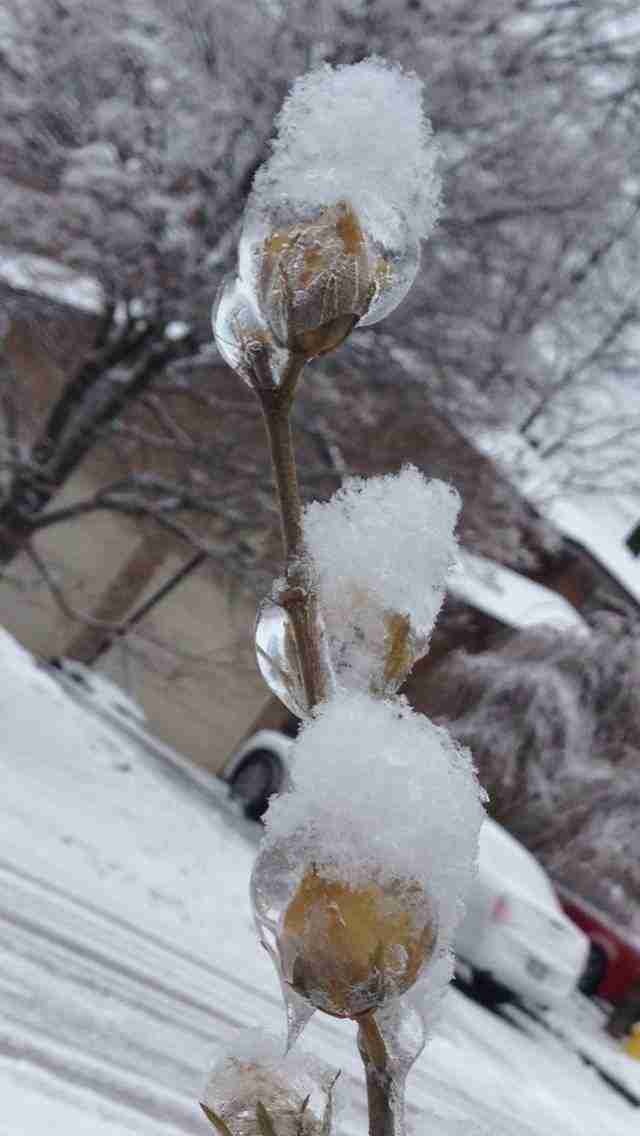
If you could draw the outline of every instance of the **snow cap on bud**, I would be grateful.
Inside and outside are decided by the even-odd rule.
[[[458,749],[448,733],[412,711],[402,699],[379,700],[360,693],[342,693],[331,698],[301,730],[292,752],[292,789],[271,802],[266,818],[266,833],[252,876],[252,895],[258,929],[277,966],[285,991],[292,990],[311,1007],[344,1018],[379,1010],[420,983],[434,1002],[433,984],[446,984],[448,969],[440,963],[449,950],[475,860],[482,812],[479,790],[468,752]]]
[[[454,488],[439,480],[427,480],[415,466],[405,465],[399,473],[365,479],[350,477],[328,502],[311,502],[305,509],[303,521],[305,547],[326,626],[333,669],[339,688],[369,690],[374,694],[387,695],[397,692],[415,662],[427,651],[431,632],[444,597],[446,577],[454,562],[456,549],[454,529],[461,501]]]
[[[273,208],[288,203],[293,208],[326,208],[348,200],[362,227],[371,229],[375,238],[391,237],[396,215],[401,215],[415,240],[426,239],[434,227],[440,204],[440,179],[437,170],[438,152],[424,107],[424,85],[418,77],[376,56],[356,64],[331,67],[327,63],[297,79],[276,121],[277,131],[270,158],[259,170],[254,181],[251,202],[253,207]]]
[[[263,1136],[273,1130],[277,1136],[332,1136],[336,1105],[340,1106],[339,1073],[323,1062],[301,1051],[284,1055],[284,1041],[259,1029],[243,1030],[233,1039],[228,1052],[219,1059],[209,1076],[202,1104],[203,1112],[222,1136]]]

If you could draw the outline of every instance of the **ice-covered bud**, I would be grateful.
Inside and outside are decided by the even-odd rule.
[[[325,876],[321,868],[313,864],[306,872],[284,914],[278,939],[283,974],[294,990],[314,1006],[333,1016],[354,1018],[363,1013],[380,1007],[412,986],[422,968],[433,952],[436,939],[436,927],[431,906],[425,893],[417,881],[397,879],[381,883],[373,882],[354,887],[347,881]]]
[[[326,353],[340,345],[356,324],[376,323],[397,306],[411,286],[419,266],[419,245],[407,226],[391,208],[375,201],[361,217],[346,199],[328,207],[249,206],[240,243],[240,271],[246,287],[279,344],[308,359]]]
[[[288,360],[288,353],[277,344],[271,331],[258,312],[242,281],[234,275],[229,275],[221,285],[213,312],[213,329],[216,344],[221,355],[232,368],[252,389],[272,386],[284,369]]]
[[[446,960],[473,868],[482,813],[479,790],[468,752],[459,750],[446,732],[412,711],[403,699],[382,700],[354,692],[333,695],[303,726],[291,754],[291,789],[272,801],[265,818],[266,832],[252,875],[252,898],[258,931],[277,968],[295,1032],[315,1008],[343,1018],[379,1011],[420,984],[433,1005],[436,992],[449,975]]]
[[[399,304],[413,283],[419,267],[420,241],[431,233],[439,208],[440,181],[436,168],[437,151],[423,107],[423,88],[419,79],[380,59],[374,58],[334,69],[327,65],[297,80],[277,120],[278,132],[270,159],[258,170],[247,207],[239,248],[239,276],[256,309],[280,346],[308,359],[338,347],[355,325],[378,322]]]
[[[222,1136],[265,1136],[266,1132],[273,1130],[277,1136],[331,1136],[336,1112],[336,1094],[339,1073],[323,1062],[301,1051],[284,1055],[284,1042],[271,1034],[255,1029],[242,1031],[233,1041],[231,1050],[216,1062],[207,1082],[202,1107],[207,1117]]]
[[[286,224],[274,219],[272,228],[261,244],[253,245],[248,254],[256,259],[251,268],[255,281],[258,306],[276,339],[281,345],[306,358],[322,355],[338,346],[350,332],[359,318],[367,312],[375,287],[370,275],[367,242],[355,212],[346,201]],[[241,243],[241,259],[243,241],[252,244],[251,214],[249,214]]]
[[[443,599],[446,577],[453,564],[456,547],[454,529],[460,504],[458,495],[449,485],[437,480],[427,481],[417,468],[407,465],[397,475],[348,479],[327,503],[313,502],[305,510],[303,522],[305,544],[326,628],[335,678],[339,688],[368,690],[377,695],[389,695],[399,689],[414,663],[427,651],[432,629]]]

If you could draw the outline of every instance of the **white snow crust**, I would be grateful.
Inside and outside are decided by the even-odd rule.
[[[396,475],[348,479],[327,503],[313,502],[305,508],[303,520],[304,540],[311,564],[310,568],[326,624],[337,683],[344,688],[367,689],[369,675],[375,675],[384,667],[385,617],[395,613],[408,617],[416,639],[414,660],[427,650],[428,640],[443,600],[447,574],[454,564],[456,547],[454,529],[460,506],[460,498],[454,488],[438,480],[427,481],[415,466],[407,465]]]
[[[396,239],[396,225],[392,213],[397,210],[409,225],[415,238],[425,239],[431,232],[439,211],[440,179],[436,168],[438,151],[423,107],[424,91],[421,79],[376,56],[355,64],[333,68],[327,64],[297,79],[276,121],[278,131],[269,161],[257,172],[252,192],[253,204],[262,209],[281,204],[285,200],[311,206],[328,206],[347,198],[363,220],[374,218],[382,226],[375,235],[384,240],[384,213],[392,230],[390,244]]]
[[[277,1032],[284,1025],[281,999],[271,962],[256,944],[246,889],[256,843],[206,796],[173,777],[137,743],[75,704],[14,640],[0,630],[0,769],[3,787],[0,802],[0,1136],[42,1136],[43,1128],[51,1136],[203,1136],[214,1132],[197,1109],[206,1069],[236,1046],[239,1030],[253,1025]],[[439,1029],[408,1079],[409,1132],[462,1136],[636,1136],[638,1111],[617,1095],[567,1045],[525,1016],[519,1031],[451,989]],[[368,1127],[361,1066],[351,1026],[318,1014],[307,1027],[304,1043],[314,1054],[341,1069],[350,1104],[340,1126],[343,1136],[362,1136]],[[640,1067],[589,1019],[572,1030],[575,1047],[593,1039],[594,1055],[616,1074],[623,1065],[628,1086],[640,1094]]]
[[[340,694],[319,708],[315,719],[304,725],[292,751],[292,790],[273,800],[266,815],[265,853],[276,846],[289,858],[294,887],[309,863],[322,865],[323,873],[341,879],[354,888],[376,879],[381,885],[400,879],[419,882],[437,913],[440,949],[446,949],[461,914],[462,902],[474,872],[482,816],[481,793],[468,751],[458,748],[447,731],[414,712],[403,699],[379,700],[361,693]]]

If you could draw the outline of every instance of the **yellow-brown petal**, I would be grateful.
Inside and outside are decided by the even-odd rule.
[[[422,966],[432,952],[435,941],[435,926],[422,888],[415,881],[382,885],[375,883],[353,888],[338,880],[329,880],[312,868],[305,874],[285,914],[279,940],[284,973],[297,991],[322,1010],[337,1017],[356,1017],[407,990],[415,981]]]

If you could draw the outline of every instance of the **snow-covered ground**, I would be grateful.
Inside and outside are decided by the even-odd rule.
[[[278,988],[270,963],[255,941],[247,895],[247,880],[256,848],[251,830],[224,806],[217,808],[202,790],[75,703],[0,630],[0,759],[3,789],[0,854],[0,1136],[168,1136],[211,1131],[196,1106],[208,1068],[238,1027],[257,1024],[278,1031],[282,1018]],[[414,1132],[454,1136],[630,1136],[638,1130],[638,1111],[609,1089],[560,1038],[540,1028],[526,1034],[451,991],[440,1028],[409,1078],[409,1113]],[[350,1025],[315,1016],[304,1035],[304,1045],[343,1070],[354,1096],[353,1112],[344,1119],[344,1132],[366,1133],[363,1089]]]

